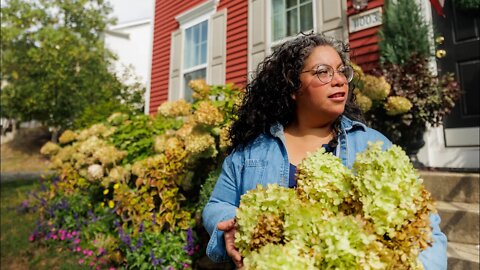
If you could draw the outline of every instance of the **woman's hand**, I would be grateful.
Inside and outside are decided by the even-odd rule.
[[[231,219],[224,221],[217,224],[217,228],[222,231],[224,232],[225,245],[227,254],[231,257],[235,264],[237,268],[242,268],[243,266],[243,261],[241,255],[234,245],[235,236],[236,228],[236,223],[234,219]]]

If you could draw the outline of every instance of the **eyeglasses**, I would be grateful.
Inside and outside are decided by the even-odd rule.
[[[330,66],[328,65],[319,65],[314,68],[314,69],[303,71],[300,73],[310,72],[314,71],[313,72],[322,83],[328,83],[332,81],[334,74],[335,73],[339,73],[340,75],[346,79],[347,83],[351,82],[354,76],[354,72],[352,67],[348,65],[342,66],[336,71]]]

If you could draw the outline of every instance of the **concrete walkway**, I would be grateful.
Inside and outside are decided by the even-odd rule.
[[[42,175],[44,176],[53,174],[55,172],[53,171],[36,171],[34,172],[4,172],[0,173],[0,182],[8,182],[20,180],[31,180],[40,179]]]

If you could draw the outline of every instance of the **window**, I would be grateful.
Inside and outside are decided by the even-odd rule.
[[[313,19],[313,7],[312,0],[272,0],[272,15],[271,19],[272,31],[272,42],[278,41],[290,36],[293,36],[301,32],[307,32],[313,29],[314,22]]]
[[[207,59],[207,48],[208,26],[208,20],[204,21],[185,29],[184,58],[183,68],[184,94],[184,99],[188,101],[192,101],[192,89],[188,86],[189,80],[202,79],[206,79]]]

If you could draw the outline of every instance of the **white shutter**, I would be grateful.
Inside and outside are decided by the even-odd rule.
[[[249,0],[248,7],[248,71],[251,72],[255,70],[257,66],[266,56],[267,46],[266,30],[267,25],[266,20],[267,20],[266,11],[266,4],[272,0]],[[249,81],[251,76],[248,76]]]
[[[348,41],[347,16],[347,1],[345,0],[334,1],[316,0],[316,12],[317,32],[322,33],[326,35],[331,36],[344,41]]]
[[[180,93],[182,85],[181,71],[182,57],[182,29],[179,29],[171,33],[170,63],[170,74],[169,78],[168,99],[169,101],[180,99]]]
[[[215,85],[225,84],[226,62],[226,27],[227,9],[224,9],[212,15],[210,23],[209,32],[210,40],[208,56],[207,83]]]

